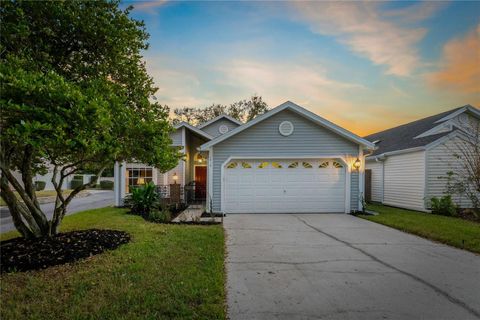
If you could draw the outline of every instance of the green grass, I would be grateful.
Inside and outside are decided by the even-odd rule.
[[[476,253],[480,253],[480,224],[458,218],[437,215],[379,205],[368,205],[368,209],[378,212],[377,216],[364,215],[360,217],[401,230],[410,233],[456,247],[468,250]]]
[[[220,225],[206,226],[164,225],[147,222],[138,216],[128,215],[124,209],[104,208],[82,212],[66,217],[62,226],[63,231],[92,228],[100,228],[122,230],[129,232],[133,238],[131,242],[116,249],[73,264],[54,267],[39,271],[1,275],[0,319],[225,319],[224,233]],[[17,236],[16,231],[1,235],[3,240]]]

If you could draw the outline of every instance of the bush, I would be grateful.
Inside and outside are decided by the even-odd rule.
[[[113,190],[114,184],[114,182],[112,181],[108,181],[108,180],[106,181],[100,181],[100,188],[106,190]]]
[[[41,191],[45,189],[46,183],[45,181],[35,181],[35,190],[37,191]]]
[[[166,208],[164,208],[161,210],[155,209],[151,210],[149,214],[148,215],[147,220],[155,222],[162,222],[160,223],[170,222],[171,220],[171,215],[170,211]]]
[[[82,175],[74,175],[73,180],[78,180],[82,182],[83,185],[84,177],[83,175]]]
[[[432,213],[435,214],[449,216],[455,216],[457,213],[457,207],[452,200],[451,195],[447,195],[440,198],[440,199],[436,197],[432,197],[430,203]]]
[[[125,205],[131,208],[131,213],[141,215],[148,218],[151,211],[159,208],[159,202],[160,198],[156,190],[154,183],[152,182],[145,185],[135,188],[133,188],[130,196],[125,199]]]
[[[73,189],[77,189],[75,188],[79,187],[83,185],[83,177],[82,180],[77,179],[73,179],[70,183],[70,188]]]

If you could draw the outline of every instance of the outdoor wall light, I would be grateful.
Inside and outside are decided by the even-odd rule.
[[[174,183],[175,185],[178,179],[178,176],[176,172],[173,174],[173,177]]]
[[[358,171],[360,169],[361,163],[359,158],[357,158],[353,164],[353,167]]]

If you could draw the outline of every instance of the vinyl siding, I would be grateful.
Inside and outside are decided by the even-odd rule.
[[[351,204],[349,208],[353,211],[358,210],[358,203],[359,197],[358,199],[359,193],[359,176],[358,172],[351,172],[350,199]]]
[[[289,110],[285,110],[257,124],[218,144],[213,147],[213,161],[212,196],[213,210],[218,213],[221,209],[221,168],[224,162],[231,156],[262,157],[267,158],[270,156],[285,156],[292,157],[297,156],[301,157],[305,156],[340,155],[354,157],[358,157],[358,145],[334,133],[328,129],[323,128]],[[285,137],[279,134],[278,127],[281,122],[286,120],[291,121],[295,128],[292,135]],[[352,193],[352,198],[357,199],[358,195],[358,181],[357,179],[356,189],[351,189],[356,193]]]
[[[460,160],[456,159],[454,155],[459,138],[453,138],[427,151],[427,200],[429,200],[433,197],[441,197],[445,195],[447,182],[446,177],[447,177],[446,173],[450,171],[460,171],[462,166]],[[456,204],[463,208],[467,208],[471,207],[471,203],[465,196],[453,195],[452,198]]]
[[[219,132],[219,128],[221,125],[225,125],[229,128],[229,132],[239,126],[235,123],[225,118],[222,118],[202,128],[201,130],[205,132],[214,137],[221,135],[222,134]]]
[[[179,128],[170,134],[170,138],[172,139],[172,145],[179,146],[183,145],[182,144],[182,128]]]
[[[419,210],[425,210],[424,200],[425,180],[425,151],[408,153],[396,155],[387,157],[384,163],[384,204],[405,208]]]
[[[366,169],[370,169],[372,173],[372,201],[377,202],[382,202],[383,200],[383,162],[379,162],[372,160],[374,161],[367,161],[366,164]]]

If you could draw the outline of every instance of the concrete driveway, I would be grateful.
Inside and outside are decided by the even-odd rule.
[[[345,214],[231,214],[224,219],[227,236],[227,292],[228,312],[230,319],[461,319],[480,319],[480,256],[433,242]]]

